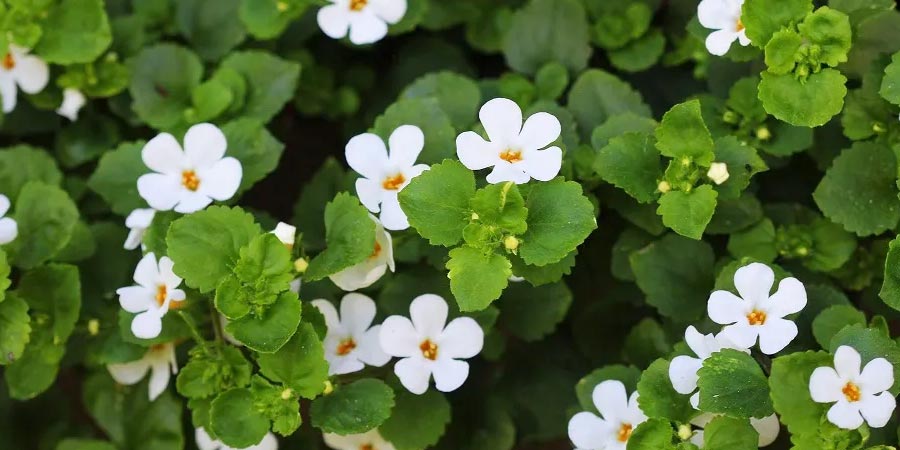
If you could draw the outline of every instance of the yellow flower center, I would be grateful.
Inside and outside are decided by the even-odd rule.
[[[438,351],[438,346],[430,340],[426,339],[427,340],[422,341],[419,347],[422,353],[425,358],[433,361],[437,359]]]
[[[375,448],[373,444],[364,444],[360,446],[359,450],[375,450]]]
[[[736,31],[739,32],[744,30],[746,28],[739,17],[736,24]]]
[[[156,301],[160,307],[163,306],[164,303],[167,297],[167,287],[164,285],[159,285],[157,288],[157,292],[155,298]]]
[[[358,346],[352,338],[348,338],[341,341],[337,347],[336,352],[338,356],[344,356],[348,354],[354,350]]]
[[[846,398],[850,402],[858,402],[861,398],[861,393],[859,388],[855,383],[849,382],[842,388],[842,392]]]
[[[383,188],[387,190],[399,190],[400,188],[406,180],[402,173],[396,175],[385,178],[382,184]]]
[[[191,170],[185,170],[182,174],[182,185],[186,188],[191,191],[196,191],[199,187],[200,183],[200,179],[196,175],[195,171]]]
[[[372,259],[377,258],[380,254],[382,250],[382,247],[376,240],[373,251],[369,258]]]
[[[350,6],[349,6],[351,11],[357,11],[357,12],[362,10],[367,6],[368,2],[368,0],[350,0]]]
[[[747,315],[747,318],[750,325],[763,325],[766,321],[767,316],[765,312],[757,310],[753,310],[750,314]]]
[[[16,62],[12,54],[13,53],[6,53],[2,61],[2,65],[4,69],[8,71],[14,69],[16,65]]]
[[[507,149],[501,152],[499,156],[501,159],[511,163],[514,163],[522,160],[522,152],[510,149]]]
[[[617,440],[623,443],[627,442],[631,435],[633,430],[633,426],[627,423],[623,423],[620,428],[617,434]]]

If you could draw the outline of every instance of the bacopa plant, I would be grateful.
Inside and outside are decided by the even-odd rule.
[[[0,449],[19,450],[427,450],[895,450],[900,448],[900,237],[900,13],[890,0],[0,0]]]

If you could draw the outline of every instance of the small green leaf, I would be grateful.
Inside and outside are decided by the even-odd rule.
[[[803,45],[803,37],[795,31],[790,29],[784,29],[775,33],[770,41],[765,46],[765,62],[768,67],[768,71],[774,74],[787,74],[793,71],[797,63],[798,55]]]
[[[240,18],[246,27],[248,32],[258,39],[267,40],[279,36],[291,22],[302,14],[312,3],[306,0],[254,0],[252,1],[242,1],[239,12]]]
[[[753,226],[747,229],[731,234],[729,238],[727,247],[730,254],[738,259],[746,257],[765,263],[769,263],[774,261],[778,254],[775,244],[776,235],[774,225],[770,219],[764,219]]]
[[[803,36],[806,45],[815,46],[820,51],[816,60],[833,68],[848,60],[847,55],[850,49],[852,32],[849,17],[838,10],[823,6],[807,16],[802,23],[798,24],[798,29]]]
[[[599,150],[593,169],[606,181],[624,190],[641,203],[649,203],[655,201],[658,195],[657,184],[663,175],[660,156],[654,136],[648,133],[630,132],[608,140],[608,145]]]
[[[26,269],[35,267],[51,259],[65,247],[72,235],[79,218],[78,208],[67,193],[58,187],[38,182],[30,182],[22,188],[18,197],[14,200],[15,210],[14,218],[18,226],[18,237],[8,245],[9,258],[15,266]]]
[[[475,119],[482,101],[481,93],[477,84],[472,79],[456,73],[447,71],[427,74],[419,78],[405,88],[399,97],[404,98],[432,98],[436,100],[441,108],[449,117],[454,127],[461,129],[470,126]],[[426,132],[426,141],[430,136]]]
[[[698,372],[699,378],[698,383],[700,394],[700,410],[707,412],[725,414],[735,417],[748,418],[752,417],[761,418],[773,414],[772,401],[769,397],[769,388],[767,378],[757,363],[750,355],[736,350],[725,349],[707,358]]]
[[[526,219],[529,211],[524,207],[524,200],[514,182],[504,182],[506,183],[489,185],[477,191],[470,202],[471,209],[478,217],[479,222],[488,226],[499,228],[510,234],[518,235],[524,233],[527,228]]]
[[[507,258],[493,252],[487,253],[480,249],[464,246],[449,251],[450,259],[446,264],[449,274],[451,290],[459,305],[460,310],[464,312],[483,310],[499,297],[508,284],[508,278],[512,274],[511,264]]]
[[[541,266],[558,262],[577,248],[597,226],[593,205],[583,194],[581,184],[557,178],[548,182],[537,183],[527,192],[525,205],[528,210],[528,229],[522,237],[522,242],[518,253],[527,264]]]
[[[879,92],[882,97],[891,103],[896,105],[900,105],[900,52],[893,54],[891,62],[885,69]]]
[[[270,121],[294,95],[300,75],[300,67],[298,63],[286,60],[267,52],[256,50],[231,52],[221,63],[218,70],[231,69],[243,76],[247,82],[248,90],[241,116],[250,117],[266,122]]]
[[[713,161],[714,155],[713,151],[714,143],[701,114],[699,100],[692,100],[674,106],[665,114],[659,126],[656,130],[657,147],[662,155],[681,160],[686,158],[690,161],[702,166],[707,166]]]
[[[690,405],[689,396],[682,395],[675,391],[669,376],[669,370],[670,362],[664,359],[658,359],[651,364],[642,374],[637,384],[639,395],[638,402],[642,411],[646,415],[651,418],[665,419],[671,421],[686,423],[696,414],[696,410]]]
[[[669,191],[660,198],[657,213],[662,216],[663,224],[680,234],[689,238],[699,240],[715,212],[717,193],[710,185],[702,185],[690,192],[678,191]]]
[[[66,65],[76,63],[88,63],[100,56],[110,45],[113,40],[103,0],[62,0],[59,4],[49,10],[49,14],[42,24],[43,35],[34,51],[47,62]]]
[[[419,450],[429,448],[435,445],[444,433],[451,418],[451,405],[443,395],[436,391],[431,390],[422,395],[415,395],[403,389],[397,392],[395,398],[395,405],[391,412],[391,416],[379,427],[379,433],[398,450]]]
[[[756,149],[745,144],[732,136],[728,136],[715,140],[715,161],[725,163],[730,177],[723,183],[714,187],[719,194],[719,200],[732,199],[738,198],[745,189],[749,186],[750,180],[755,174],[768,170],[768,166],[758,154]]]
[[[237,448],[243,448],[258,444],[269,430],[269,421],[259,410],[255,404],[254,396],[248,388],[236,388],[225,392],[213,400],[210,411],[210,423],[213,431],[222,442],[229,446]]]
[[[366,378],[336,388],[334,392],[326,396],[320,397],[313,401],[310,410],[313,425],[326,433],[349,434],[363,433],[379,426],[388,419],[395,404],[393,391],[381,380]]]
[[[585,69],[592,51],[586,14],[581,2],[574,0],[531,0],[526,6],[520,9],[514,14],[506,34],[503,51],[508,65],[517,71],[530,74],[537,72],[545,64],[552,61],[561,63],[574,73]]]
[[[28,312],[28,304],[23,300],[11,292],[4,301],[0,302],[0,365],[5,365],[20,359],[28,341],[31,330],[30,319]]]
[[[724,416],[720,416],[712,419],[704,428],[704,450],[758,450],[759,437],[757,432],[746,419],[740,419]]]
[[[17,198],[22,188],[30,181],[41,181],[49,185],[59,185],[62,180],[62,174],[53,158],[46,152],[38,148],[25,145],[16,145],[16,146],[0,149],[0,191],[12,201]]]
[[[103,154],[95,171],[88,180],[88,187],[101,196],[115,213],[124,216],[128,215],[134,209],[143,207],[147,204],[140,196],[137,190],[137,180],[141,175],[152,172],[143,164],[141,155],[145,142],[140,141],[136,142],[124,143],[113,150]]]
[[[829,366],[833,364],[832,357],[825,352],[808,351],[795,353],[775,358],[772,362],[769,380],[772,402],[781,422],[786,425],[790,433],[794,435],[817,433],[820,422],[825,411],[829,406],[825,404],[814,402],[809,395],[798,395],[798,393],[807,393],[809,389],[809,380],[812,373],[818,367]]]
[[[399,194],[400,204],[413,228],[433,245],[453,246],[462,240],[462,231],[469,223],[471,216],[469,205],[470,200],[475,194],[475,175],[456,160],[445,160],[412,180]]]
[[[290,291],[285,291],[279,295],[274,303],[261,312],[255,312],[248,314],[237,320],[228,323],[226,330],[247,347],[261,353],[274,353],[284,346],[295,332],[300,322],[301,308],[297,295]]]
[[[889,249],[884,265],[884,280],[878,296],[889,306],[900,311],[900,236],[890,242]]]
[[[179,370],[176,385],[178,393],[190,399],[208,398],[235,387],[244,387],[250,382],[252,367],[250,363],[236,347],[222,344],[218,344],[214,347],[196,346],[190,352],[191,357],[187,364]]]
[[[132,110],[148,125],[161,130],[174,130],[188,126],[183,112],[191,106],[191,94],[199,84],[203,74],[202,64],[197,55],[190,50],[173,44],[158,44],[151,47],[146,47],[128,62],[133,75],[129,89],[132,99]]]
[[[590,69],[583,72],[574,83],[568,95],[568,108],[576,118],[582,138],[587,140],[595,128],[614,116],[629,112],[641,117],[651,117],[651,110],[644,102],[641,94],[625,82],[610,73],[597,69]]]
[[[847,78],[835,69],[824,69],[819,72],[811,74],[806,80],[800,81],[792,74],[777,75],[767,72],[762,72],[762,79],[759,85],[759,97],[768,113],[783,121],[796,126],[815,127],[823,125],[842,110],[847,91],[846,84]]]
[[[503,293],[498,304],[501,311],[499,319],[499,326],[508,331],[513,335],[525,341],[536,341],[553,332],[565,317],[572,302],[572,293],[566,285],[561,282],[535,287],[521,283],[511,283]]]
[[[801,22],[813,9],[813,2],[809,0],[748,0],[743,6],[741,20],[746,29],[747,36],[756,47],[764,48],[774,34],[783,28]]]
[[[628,440],[627,448],[630,450],[675,450],[675,446],[673,442],[675,437],[675,431],[669,421],[657,419],[649,419],[636,427]]]
[[[822,348],[828,348],[832,338],[841,330],[846,326],[857,324],[862,326],[866,326],[866,317],[861,311],[850,305],[833,305],[825,309],[816,316],[812,323],[812,332],[816,340]]]
[[[319,280],[363,261],[371,255],[375,244],[375,222],[371,219],[368,211],[361,205],[357,199],[346,193],[340,193],[326,206],[324,217],[326,232],[327,248],[311,260],[304,277],[311,281]]]
[[[243,25],[238,16],[238,9],[244,1],[238,0],[181,0],[175,3],[175,23],[179,31],[204,60],[214,61],[225,55],[244,40],[246,33]]]
[[[325,360],[323,346],[311,324],[305,322],[300,324],[299,328],[290,341],[275,353],[267,354],[261,354],[258,359],[261,373],[271,380],[280,382],[294,390],[302,397],[311,399],[322,392],[328,379],[328,364]]]

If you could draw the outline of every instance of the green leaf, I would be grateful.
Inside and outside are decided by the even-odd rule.
[[[666,40],[664,34],[658,29],[654,29],[622,48],[610,51],[608,54],[612,65],[621,70],[628,72],[637,72],[647,70],[657,63],[663,55],[666,45]]]
[[[158,44],[151,47],[146,47],[129,62],[132,75],[129,90],[133,101],[132,108],[139,118],[152,127],[162,130],[173,130],[188,126],[183,112],[192,106],[191,92],[200,84],[203,73],[203,66],[197,55],[190,50],[173,44]]]
[[[704,450],[756,450],[759,448],[758,441],[759,437],[757,432],[751,425],[749,420],[733,418],[725,416],[720,416],[712,419],[704,428]]]
[[[569,84],[570,78],[566,67],[559,63],[555,62],[550,62],[541,67],[535,75],[535,87],[537,91],[538,98],[546,100],[554,100],[558,98],[562,95]]]
[[[594,128],[591,134],[591,144],[596,151],[600,151],[609,144],[610,140],[628,133],[653,134],[657,126],[656,121],[651,118],[641,116],[631,112],[624,112],[610,117],[602,124]],[[655,149],[655,140],[653,143]]]
[[[813,73],[804,81],[797,80],[793,74],[778,75],[767,72],[762,73],[762,79],[759,85],[759,97],[768,113],[783,121],[796,126],[815,127],[823,125],[843,109],[843,100],[847,93],[846,82],[846,77],[836,70],[826,68],[817,73]]]
[[[301,308],[297,295],[290,291],[285,291],[280,294],[274,303],[270,305],[263,311],[255,311],[227,324],[226,330],[247,347],[261,353],[274,353],[284,346],[295,332],[300,322]]]
[[[290,252],[282,242],[272,233],[266,233],[257,236],[241,249],[233,274],[222,280],[216,289],[215,307],[230,320],[239,319],[250,313],[252,308],[264,308],[275,302],[278,294],[288,289],[294,275]]]
[[[433,245],[453,246],[462,240],[462,231],[469,223],[471,212],[469,205],[470,200],[475,194],[475,179],[473,173],[456,160],[447,160],[433,166],[427,171],[413,179],[398,195],[401,206],[413,228]]]
[[[857,324],[862,326],[866,326],[866,317],[861,311],[850,305],[833,305],[825,309],[816,316],[812,323],[812,332],[816,340],[822,348],[827,348],[832,338],[841,330],[846,326]]]
[[[751,417],[762,418],[773,413],[772,401],[769,397],[768,380],[756,361],[748,354],[733,349],[724,349],[706,359],[698,372],[699,378],[698,383],[700,395],[700,410],[707,412],[725,414],[735,417],[749,418]]]
[[[860,354],[863,367],[874,358],[884,358],[893,366],[895,380],[900,376],[900,346],[883,331],[873,328],[868,328],[863,324],[846,326],[838,332],[830,341],[829,348],[832,354],[841,346],[845,345],[853,347]],[[895,383],[889,390],[895,397],[900,391],[900,387]]]
[[[706,300],[713,287],[714,277],[713,267],[714,255],[711,246],[705,242],[690,240],[671,233],[659,240],[631,254],[630,261],[637,285],[647,296],[647,302],[657,308],[661,314],[679,321],[697,320],[706,310]]]
[[[630,329],[628,333],[625,337],[622,352],[624,359],[640,367],[646,367],[653,363],[655,359],[668,355],[673,350],[672,345],[669,341],[666,330],[652,317],[645,317]]]
[[[219,281],[230,274],[240,255],[240,249],[262,232],[252,216],[239,208],[213,206],[206,209],[175,220],[170,226],[166,238],[169,255],[175,263],[173,270],[176,274],[184,279],[187,285],[204,293],[212,291],[218,285]]]
[[[889,306],[900,311],[900,236],[890,242],[889,249],[884,265],[884,280],[878,296]]]
[[[487,253],[480,249],[464,246],[449,251],[450,259],[446,264],[449,274],[451,290],[459,305],[460,310],[464,312],[484,310],[495,300],[499,298],[508,283],[508,278],[512,274],[511,264],[507,258],[493,252]]]
[[[299,409],[299,403],[295,394],[289,389],[271,384],[264,378],[260,376],[253,376],[250,389],[254,397],[254,403],[256,407],[272,424],[271,430],[284,436],[292,434],[298,429],[302,421]]]
[[[227,110],[234,99],[234,95],[227,85],[217,80],[213,79],[205,82],[200,85],[192,92],[191,101],[193,108],[185,112],[186,118],[191,122],[202,122],[210,120],[217,117]]]
[[[809,234],[813,242],[812,249],[809,256],[803,261],[806,266],[812,270],[824,272],[838,269],[850,259],[857,247],[855,237],[850,233],[844,230],[841,226],[822,218],[817,218],[810,227]]]
[[[434,390],[430,390],[422,395],[415,395],[403,389],[396,392],[395,405],[391,412],[391,416],[379,426],[379,433],[398,450],[422,450],[435,445],[444,433],[451,418],[451,407],[445,396]]]
[[[774,226],[771,220],[765,219],[750,228],[730,235],[727,247],[730,254],[738,259],[746,257],[765,263],[769,263],[774,261],[778,254],[775,244],[776,235]]]
[[[611,117],[625,113],[632,113],[641,117],[650,117],[651,113],[649,108],[644,102],[640,93],[634,89],[628,84],[610,73],[597,69],[590,69],[583,72],[574,83],[568,95],[568,107],[577,120],[582,138],[587,140],[595,128],[605,122]]]
[[[209,398],[234,387],[243,387],[250,383],[252,368],[250,363],[236,347],[223,344],[218,344],[214,346],[198,346],[191,349],[189,362],[179,370],[176,385],[179,394],[191,399]]]
[[[728,136],[715,140],[715,161],[725,163],[730,177],[720,185],[715,186],[715,190],[719,193],[719,200],[738,198],[745,189],[749,186],[750,180],[757,173],[765,171],[769,168],[754,148],[743,143],[733,136]]]
[[[769,381],[772,401],[781,421],[793,435],[817,433],[821,419],[828,405],[814,402],[809,395],[805,395],[809,389],[809,380],[812,373],[817,367],[829,366],[833,364],[831,356],[822,351],[816,352],[809,351],[795,353],[775,358],[772,363]]]
[[[710,164],[715,156],[713,152],[714,144],[711,135],[704,122],[700,110],[700,103],[697,99],[673,106],[665,115],[655,133],[657,141],[656,145],[662,155],[681,160],[685,159],[705,167]]]
[[[611,380],[616,380],[623,383],[627,391],[633,391],[636,387],[641,374],[640,370],[633,366],[615,365],[610,365],[595,370],[578,381],[575,387],[576,396],[582,410],[598,413],[592,398],[592,394],[596,386],[604,381]]]
[[[527,264],[541,266],[558,262],[577,248],[597,226],[593,205],[588,198],[583,195],[581,184],[557,178],[548,182],[534,184],[526,196],[526,207],[528,211],[528,229],[522,237],[522,243],[518,250],[521,257]]]
[[[678,191],[667,191],[659,200],[659,207],[656,212],[662,216],[663,224],[680,234],[689,238],[699,240],[715,212],[717,193],[710,185],[702,185],[690,192]]]
[[[175,23],[178,30],[204,60],[214,61],[225,55],[244,40],[246,33],[243,25],[238,16],[238,9],[241,5],[242,0],[182,0],[175,3]]]
[[[258,39],[265,40],[274,38],[280,35],[290,23],[304,12],[312,3],[306,0],[250,0],[241,2],[239,13],[241,20],[246,27],[248,32]]]
[[[515,255],[508,255],[512,266],[513,274],[524,278],[534,286],[539,286],[558,281],[565,275],[571,274],[571,270],[575,263],[575,258],[579,252],[575,250],[560,261],[542,266],[527,265],[521,258]]]
[[[247,82],[248,89],[247,96],[241,115],[258,119],[262,122],[269,122],[293,96],[300,76],[300,65],[263,51],[249,50],[250,51],[233,52],[226,57],[220,65],[219,72],[225,68],[234,70],[244,77]]]
[[[294,213],[291,222],[302,231],[302,240],[304,247],[307,251],[318,251],[325,248],[325,226],[322,220],[327,203],[339,192],[351,189],[352,182],[344,182],[347,177],[345,170],[334,158],[328,158],[306,184],[302,190],[299,198],[294,206]]]
[[[369,216],[369,212],[361,205],[357,199],[346,193],[340,193],[326,206],[324,217],[326,232],[327,248],[311,260],[304,277],[311,281],[319,280],[365,260],[370,256],[375,245],[375,223]]]
[[[748,0],[743,6],[741,20],[745,27],[747,36],[756,47],[764,48],[774,33],[789,25],[798,23],[806,17],[813,9],[813,2],[809,0]]]
[[[478,217],[479,223],[492,227],[496,227],[510,234],[518,235],[524,233],[527,228],[526,219],[529,211],[524,207],[524,200],[515,183],[511,182],[506,182],[501,184],[492,184],[478,190],[470,202],[471,209]]]
[[[793,72],[803,44],[803,37],[795,31],[791,29],[784,29],[775,33],[770,41],[765,46],[765,62],[768,67],[768,71],[774,74],[787,74]]]
[[[599,150],[594,166],[597,173],[606,181],[624,190],[641,203],[649,203],[655,201],[658,195],[657,190],[658,182],[663,176],[659,151],[657,151],[655,138],[652,134],[640,132],[630,132],[608,140],[608,145]]]
[[[0,302],[0,366],[20,359],[28,341],[31,330],[28,304],[23,300],[11,292],[4,301]]]
[[[8,245],[9,258],[15,266],[26,269],[36,267],[52,258],[65,247],[72,235],[79,217],[78,209],[66,192],[57,187],[38,182],[30,182],[22,188],[18,197],[13,203],[15,207],[14,219],[17,223],[19,232],[18,237]]]
[[[630,450],[675,450],[673,440],[675,436],[675,432],[668,420],[650,419],[636,427],[628,440],[627,448]]]
[[[3,302],[7,290],[11,284],[10,276],[11,270],[6,254],[1,248],[0,251],[0,302]]]
[[[305,322],[300,324],[299,328],[290,341],[275,353],[267,354],[261,354],[258,359],[261,374],[272,380],[280,382],[294,390],[302,397],[311,399],[322,392],[328,379],[328,364],[325,360],[323,346],[311,324]]]
[[[584,69],[592,52],[586,14],[581,3],[575,0],[531,0],[526,6],[518,10],[514,15],[505,36],[503,53],[509,66],[517,71],[533,75],[547,62],[557,62],[576,73]]]
[[[877,234],[895,227],[900,219],[900,201],[897,197],[896,179],[897,175],[895,155],[888,147],[876,143],[860,142],[843,151],[833,162],[813,194],[813,198],[826,217],[841,225],[847,230],[862,236]]]
[[[258,444],[269,430],[269,421],[256,406],[253,393],[247,388],[236,388],[225,392],[213,400],[210,411],[210,422],[212,430],[222,442],[229,446],[237,448],[243,448]]]
[[[116,450],[116,447],[111,443],[104,441],[89,439],[81,439],[67,438],[67,439],[60,441],[55,450]]]
[[[670,362],[664,359],[657,359],[643,372],[637,384],[637,389],[639,393],[638,401],[641,411],[650,418],[664,419],[675,422],[686,423],[697,413],[689,403],[689,396],[679,394],[673,389],[669,374]]]
[[[372,130],[376,134],[382,137],[386,143],[391,134],[399,127],[403,125],[414,125],[420,128],[425,136],[424,147],[417,160],[418,163],[433,164],[455,156],[455,133],[450,113],[443,110],[440,98],[431,97],[413,98],[403,97],[388,107],[384,113],[376,118]]]
[[[103,53],[110,45],[112,41],[112,34],[102,0],[63,0],[50,10],[49,14],[42,23],[43,34],[35,51],[45,62],[66,65],[76,63],[85,63],[93,61]]]
[[[848,60],[847,55],[851,46],[851,37],[852,33],[849,19],[847,15],[840,11],[824,6],[806,16],[802,23],[798,24],[798,29],[804,38],[806,45],[814,46],[819,48],[818,61],[831,67],[835,67]]]
[[[0,191],[12,201],[17,198],[22,188],[30,181],[41,181],[49,185],[59,185],[62,180],[62,174],[53,158],[43,150],[26,145],[19,145],[0,149]]]
[[[333,393],[320,397],[313,401],[310,410],[313,425],[327,433],[335,433],[344,435],[363,433],[379,426],[387,420],[395,403],[393,391],[381,380],[366,378],[349,384],[337,387]]]
[[[458,129],[465,128],[472,124],[475,119],[482,100],[481,93],[477,85],[472,79],[449,71],[433,73],[422,76],[406,87],[399,97],[404,98],[432,98],[436,100],[441,108],[449,117],[454,127]]]
[[[881,83],[879,93],[886,100],[896,105],[900,105],[900,52],[893,54],[891,62],[884,70],[884,77]]]
[[[144,141],[120,144],[116,149],[106,153],[102,156],[96,169],[88,180],[88,187],[101,196],[115,213],[124,216],[128,215],[132,210],[143,207],[147,204],[140,196],[137,190],[137,179],[142,175],[151,171],[143,164],[141,154]]]
[[[564,319],[572,302],[572,293],[564,283],[559,282],[538,287],[533,287],[524,282],[510,284],[501,297],[498,305],[501,311],[499,319],[499,326],[508,331],[513,335],[525,341],[537,341],[553,332]]]

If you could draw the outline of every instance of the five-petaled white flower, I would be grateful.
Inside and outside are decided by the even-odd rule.
[[[874,358],[861,369],[861,355],[851,346],[839,346],[834,355],[834,367],[819,367],[814,370],[809,381],[809,388],[812,399],[820,403],[836,403],[828,410],[827,417],[830,422],[843,429],[855,429],[861,426],[864,420],[872,428],[881,428],[887,424],[896,406],[896,399],[888,390],[894,385],[893,365],[883,358]]]
[[[443,392],[449,392],[461,387],[469,375],[469,364],[461,359],[472,358],[483,350],[484,332],[475,320],[468,317],[456,318],[447,325],[448,305],[442,297],[432,294],[424,294],[415,298],[410,305],[410,319],[402,316],[390,316],[382,323],[380,337],[381,348],[389,355],[403,358],[396,363],[394,371],[403,386],[413,393],[420,395],[427,391],[430,378],[434,376],[436,389]]]
[[[712,334],[702,335],[694,326],[689,326],[685,332],[685,341],[691,350],[695,353],[696,357],[692,357],[685,355],[676,356],[672,361],[669,368],[669,377],[674,389],[681,394],[692,394],[690,401],[694,408],[698,408],[699,402],[699,392],[695,392],[697,388],[698,376],[697,372],[702,366],[704,360],[708,358],[714,353],[726,348],[750,352],[748,350],[740,348],[722,336],[716,336]]]
[[[9,210],[11,206],[10,200],[6,195],[0,194],[0,245],[3,245],[13,241],[17,237],[18,233],[17,222],[13,219],[9,217],[4,217]]]
[[[743,0],[702,0],[698,6],[698,18],[701,25],[706,28],[716,30],[709,34],[705,42],[707,50],[714,55],[721,56],[726,54],[735,40],[739,41],[740,45],[747,46],[752,42],[746,35],[746,30],[741,20]]]
[[[379,341],[380,325],[371,326],[376,314],[376,303],[367,296],[357,293],[349,293],[344,296],[340,304],[340,316],[330,301],[322,299],[315,300],[311,303],[323,314],[327,327],[327,333],[323,343],[325,350],[325,357],[329,364],[329,375],[337,375],[351,373],[361,370],[367,365],[378,367],[384,366],[392,358],[381,349]]]
[[[514,101],[504,98],[495,98],[484,104],[480,110],[479,117],[490,140],[486,141],[481,135],[472,131],[464,132],[457,137],[456,143],[459,160],[469,169],[478,170],[493,167],[492,171],[487,177],[487,181],[493,184],[510,181],[520,184],[526,183],[532,178],[541,181],[549,181],[559,174],[562,161],[562,150],[555,146],[544,149],[559,138],[561,131],[560,121],[550,113],[538,112],[529,117],[524,123],[521,109]]]
[[[116,291],[119,297],[120,304],[125,311],[132,313],[139,313],[134,318],[131,324],[131,330],[136,337],[144,339],[151,339],[159,336],[162,326],[161,318],[171,309],[178,308],[185,297],[184,291],[177,289],[183,280],[172,272],[174,262],[169,258],[164,256],[157,261],[155,254],[151,252],[144,256],[139,262],[135,270],[133,279],[139,285],[120,288]]]
[[[155,216],[156,211],[152,208],[134,209],[127,217],[125,223],[127,228],[129,228],[129,233],[123,247],[128,250],[133,250],[140,246],[147,229],[149,228]]]
[[[317,22],[324,33],[334,39],[341,39],[349,34],[349,38],[352,43],[358,45],[370,44],[378,41],[385,37],[388,31],[388,24],[397,24],[407,12],[407,0],[330,0],[331,4],[323,7],[317,12]]]
[[[17,101],[17,94],[18,88],[29,94],[39,93],[49,82],[49,69],[47,63],[36,56],[28,54],[29,50],[14,45],[10,45],[0,64],[0,96],[2,96],[2,108],[4,113],[12,112],[15,108]]]
[[[242,167],[240,162],[232,157],[224,157],[227,146],[226,136],[213,124],[203,123],[192,126],[184,136],[184,151],[174,136],[168,133],[161,133],[149,141],[142,150],[142,158],[147,167],[156,172],[143,175],[137,181],[138,192],[152,208],[163,211],[173,209],[180,213],[190,213],[203,209],[215,200],[222,201],[230,199],[237,191],[242,177]]]
[[[365,433],[349,435],[341,435],[329,433],[322,434],[326,445],[335,450],[396,450],[394,446],[383,438],[376,428]]]
[[[125,385],[132,385],[138,383],[150,371],[150,377],[148,389],[149,398],[152,402],[165,391],[172,374],[177,374],[178,368],[175,353],[175,344],[170,342],[163,344],[152,345],[141,359],[125,363],[107,365],[107,369],[116,382]]]
[[[717,324],[727,325],[718,335],[742,348],[749,348],[755,345],[758,337],[761,352],[770,355],[775,354],[785,348],[798,334],[797,325],[792,321],[783,317],[801,311],[807,303],[806,291],[802,283],[793,277],[785,278],[779,283],[778,290],[770,296],[770,292],[774,282],[774,274],[771,268],[761,263],[752,263],[737,270],[734,276],[734,284],[741,297],[736,296],[730,292],[720,290],[712,293],[708,302],[708,315]]]
[[[625,450],[628,441],[634,429],[648,419],[640,409],[638,403],[638,391],[633,392],[629,398],[623,383],[617,380],[606,380],[597,385],[592,392],[592,401],[602,417],[598,416],[591,412],[581,412],[572,417],[568,424],[568,434],[571,441],[581,450]]]
[[[203,427],[199,427],[195,429],[195,442],[199,450],[239,450],[228,446],[217,440],[212,439]],[[258,444],[248,447],[243,448],[242,450],[278,450],[278,441],[274,434],[269,431]]]
[[[417,158],[424,146],[424,135],[418,127],[411,125],[402,125],[393,132],[388,141],[390,152],[386,149],[381,138],[375,134],[367,133],[353,137],[347,144],[345,154],[349,166],[363,177],[356,180],[357,195],[364,206],[374,213],[380,212],[380,219],[387,230],[403,230],[409,227],[407,217],[400,207],[398,193],[409,184],[410,180],[430,168],[425,164],[415,164]]]
[[[330,280],[343,290],[350,292],[370,286],[381,278],[388,268],[393,272],[395,268],[393,254],[392,239],[390,235],[376,218],[370,214],[370,218],[376,223],[375,238],[375,244],[371,255],[365,260],[355,265],[329,276]]]
[[[713,162],[710,167],[707,173],[707,177],[711,180],[717,185],[721,185],[729,179],[730,175],[728,171],[727,164],[722,162]]]
[[[62,102],[55,112],[60,115],[65,117],[71,121],[75,122],[81,109],[86,103],[86,97],[80,90],[72,88],[66,88],[63,92],[63,98]]]
[[[750,424],[758,432],[758,447],[765,447],[772,444],[777,438],[780,432],[780,423],[776,413],[761,419],[754,418],[750,418]],[[704,428],[718,415],[707,413],[703,413],[690,421],[690,423],[701,429],[695,430],[689,441],[702,449],[704,446]]]

